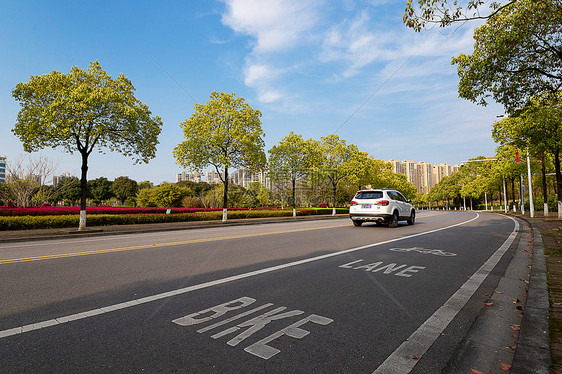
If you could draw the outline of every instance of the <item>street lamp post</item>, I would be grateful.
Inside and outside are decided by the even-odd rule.
[[[534,219],[534,205],[532,191],[532,179],[530,163],[530,159],[528,149],[527,150],[527,164],[528,180],[529,192],[530,212],[530,217]]]

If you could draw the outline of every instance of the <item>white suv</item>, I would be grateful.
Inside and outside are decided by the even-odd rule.
[[[415,209],[411,204],[411,200],[407,199],[398,191],[390,189],[371,189],[367,190],[361,190],[356,193],[350,204],[349,212],[351,220],[355,226],[361,226],[363,222],[388,223],[389,227],[397,227],[399,220],[405,220],[410,225],[415,224]]]

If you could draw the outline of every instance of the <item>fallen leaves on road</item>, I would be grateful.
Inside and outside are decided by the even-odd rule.
[[[501,370],[505,371],[509,371],[511,369],[511,365],[504,363],[501,361],[500,360],[500,364]]]
[[[471,368],[471,371],[476,374],[484,374],[484,373],[475,369]]]
[[[512,324],[511,323],[511,328],[516,331],[519,331],[520,329],[520,325]]]

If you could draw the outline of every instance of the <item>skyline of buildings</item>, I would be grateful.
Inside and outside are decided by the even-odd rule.
[[[430,189],[441,181],[445,177],[450,175],[459,170],[460,166],[459,164],[454,165],[442,163],[440,164],[433,164],[424,162],[408,161],[401,161],[392,159],[387,161],[391,163],[393,168],[393,172],[405,175],[410,182],[415,185],[419,193],[428,193]]]
[[[459,170],[460,165],[453,165],[444,163],[436,164],[406,160],[403,161],[391,159],[386,161],[392,165],[392,172],[399,173],[405,175],[410,182],[416,187],[419,193],[428,193],[430,189],[441,181],[445,177],[450,175]],[[267,176],[267,172],[252,173],[242,167],[229,175],[229,181],[234,184],[247,188],[251,183],[256,181],[261,183],[270,191],[273,187],[271,181]],[[205,180],[202,179],[202,174],[196,172],[190,173],[183,171],[176,174],[176,182],[183,181],[201,182],[203,181],[212,184],[218,184],[223,182],[216,169],[205,173]]]
[[[450,175],[459,170],[460,165],[453,165],[444,163],[438,164],[408,160],[398,160],[392,159],[385,161],[391,164],[393,172],[405,175],[410,182],[415,186],[420,193],[428,193],[430,189],[438,183],[445,177]],[[272,183],[266,171],[256,173],[251,172],[244,168],[240,168],[229,175],[229,181],[234,184],[247,188],[252,182],[261,182],[269,191],[273,188]],[[183,181],[191,181],[196,183],[205,181],[210,184],[217,184],[222,183],[222,179],[219,173],[215,170],[210,170],[203,174],[196,172],[190,173],[183,171],[176,174],[176,182]],[[0,183],[9,182],[6,174],[7,164],[7,157],[0,155]],[[52,178],[52,185],[55,187],[62,180],[71,176],[71,174],[67,172]],[[28,176],[28,179],[33,179],[41,183],[41,176],[38,175]]]

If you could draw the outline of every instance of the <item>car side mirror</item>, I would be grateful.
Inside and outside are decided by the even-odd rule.
[[[407,199],[408,204],[409,203],[412,203],[412,200],[411,199]]]

